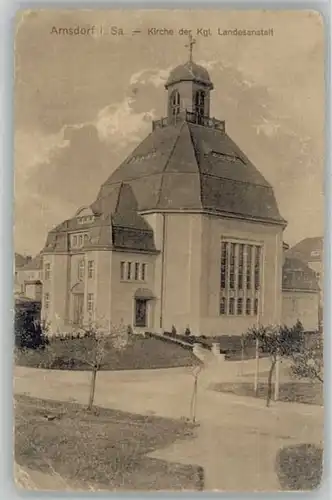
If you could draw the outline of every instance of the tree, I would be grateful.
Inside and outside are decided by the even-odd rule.
[[[259,350],[270,357],[271,363],[268,375],[268,384],[266,405],[269,406],[272,396],[272,382],[273,376],[278,359],[290,357],[295,353],[300,351],[303,343],[303,325],[298,321],[292,328],[276,325],[278,326],[256,326],[250,329],[245,336],[245,342],[258,342]]]
[[[15,313],[14,330],[15,328],[15,346],[20,349],[38,349],[43,348],[49,343],[46,334],[46,325],[42,325],[37,318],[37,314],[33,305],[28,307],[22,307],[16,308]]]
[[[317,380],[322,383],[324,382],[324,375],[323,342],[323,338],[321,334],[319,334],[310,339],[307,345],[303,344],[298,352],[294,353],[292,357],[291,371],[296,378],[308,378],[312,380]]]
[[[82,325],[80,329],[80,335],[85,337],[82,340],[82,349],[75,354],[75,359],[85,362],[91,369],[91,380],[88,406],[88,410],[92,410],[95,394],[97,374],[102,367],[105,356],[110,349],[123,350],[128,344],[128,327],[122,324],[119,326],[110,325],[108,330],[103,329],[97,324],[93,322],[89,322],[86,326]]]

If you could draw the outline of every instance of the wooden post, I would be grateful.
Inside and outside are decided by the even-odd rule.
[[[255,370],[254,389],[256,397],[258,397],[258,391],[259,371],[259,340],[260,339],[256,338],[256,342],[255,357],[256,361]],[[257,329],[259,329],[260,323],[260,306],[261,308],[260,299],[260,294],[258,294],[258,298],[257,317]]]
[[[240,371],[240,375],[243,375],[244,356],[244,335],[242,335],[241,338],[241,360]]]
[[[259,340],[260,339],[256,338],[256,348],[255,357],[256,361],[255,372],[254,385],[254,389],[256,397],[258,396],[258,387],[259,369]]]
[[[275,376],[274,395],[274,400],[277,401],[278,401],[279,397],[280,379],[280,357],[278,354],[277,358],[275,370]]]

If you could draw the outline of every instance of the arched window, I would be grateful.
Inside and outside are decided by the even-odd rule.
[[[176,116],[179,114],[180,110],[180,95],[178,91],[176,90],[174,91],[173,91],[170,97],[170,108],[171,114],[172,116]]]
[[[199,90],[201,91],[196,91],[194,98],[195,112],[199,117],[203,117],[205,113],[205,95],[204,91],[203,91]]]

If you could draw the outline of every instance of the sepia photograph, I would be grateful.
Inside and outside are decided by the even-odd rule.
[[[310,10],[39,10],[19,10],[13,27],[14,88],[14,293],[13,335],[14,481],[19,490],[90,492],[179,492],[183,491],[258,492],[306,491],[319,489],[324,478],[324,365],[323,361],[324,245],[324,187],[325,65],[324,24],[320,13]]]

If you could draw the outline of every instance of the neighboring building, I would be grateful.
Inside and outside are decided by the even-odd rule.
[[[100,324],[131,324],[135,330],[170,331],[173,324],[180,334],[189,326],[192,333],[210,335],[224,334],[239,335],[258,322],[268,324],[281,322],[282,299],[281,284],[282,280],[283,234],[286,223],[280,214],[272,187],[228,135],[224,122],[210,116],[210,102],[213,85],[207,70],[190,60],[172,71],[166,84],[167,117],[153,122],[152,131],[102,185],[95,201],[49,232],[43,254],[43,290],[42,315],[49,323],[52,331],[65,331],[93,319]]]
[[[313,237],[311,238],[306,238],[302,240],[293,247],[288,250],[287,255],[301,260],[306,263],[309,267],[315,271],[316,275],[320,282],[321,290],[323,290],[323,237]]]
[[[282,292],[283,296],[282,305],[282,323],[290,327],[300,320],[303,326],[306,331],[317,331],[319,324],[319,284],[315,272],[302,261],[293,257],[286,257],[283,266],[283,273]]]
[[[324,294],[324,263],[323,250],[324,242],[323,237],[314,237],[310,238],[305,238],[298,243],[287,252],[287,256],[299,259],[310,267],[316,274],[318,280],[320,291],[320,310],[319,314],[321,326],[322,326],[323,316]]]
[[[28,256],[24,256],[18,253],[14,253],[14,294],[18,294],[22,293],[22,289],[21,285],[19,281],[19,270],[32,259]]]
[[[16,275],[17,291],[27,298],[37,301],[41,301],[42,297],[42,256],[38,254],[35,258],[29,259],[27,263],[16,271]]]

